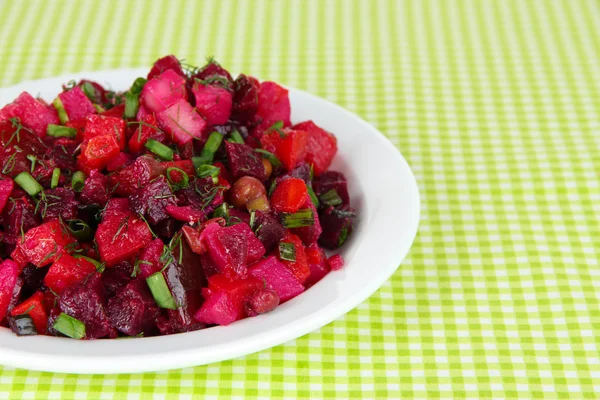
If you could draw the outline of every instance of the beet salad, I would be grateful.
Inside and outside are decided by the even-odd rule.
[[[114,92],[93,81],[67,82],[51,104],[24,92],[0,111],[0,324],[20,336],[49,335],[86,339],[153,336],[192,331],[266,313],[305,291],[331,271],[343,267],[341,255],[326,256],[324,249],[338,249],[352,235],[354,214],[343,174],[328,169],[337,151],[336,137],[310,120],[294,124],[290,120],[291,106],[286,88],[242,74],[235,78],[212,58],[201,68],[189,66],[171,55],[157,60],[146,77],[137,78],[126,93]]]

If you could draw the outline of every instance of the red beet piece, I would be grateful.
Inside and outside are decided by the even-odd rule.
[[[144,187],[135,194],[130,197],[130,206],[133,211],[139,215],[143,216],[152,224],[157,224],[169,217],[169,215],[166,210],[166,206],[175,206],[174,196],[169,185],[164,176],[159,176]]]
[[[72,155],[73,155],[78,145],[78,143],[74,140],[66,138],[60,138],[54,141],[54,145],[51,147],[49,155],[50,158],[55,161],[57,167],[62,169],[73,170],[75,169],[75,160]],[[59,185],[65,184],[62,182],[59,181]],[[64,176],[61,176],[61,179],[64,179]]]
[[[105,169],[109,172],[116,172],[121,170],[133,162],[135,158],[131,153],[121,151],[118,155],[110,160],[107,165]]]
[[[259,211],[255,211],[255,221],[254,225],[256,228],[256,233],[257,237],[261,242],[265,248],[268,254],[279,242],[285,236],[286,232],[285,228],[281,224],[279,220],[266,213]]]
[[[2,213],[7,203],[12,191],[14,187],[14,182],[9,178],[3,178],[5,179],[0,179],[0,214]]]
[[[320,224],[318,212],[307,193],[301,206],[302,210],[308,208],[312,210],[313,216],[313,224],[308,226],[297,228],[293,228],[289,230],[299,237],[306,246],[309,246],[317,242],[322,232],[322,228]]]
[[[10,104],[4,107],[0,112],[0,120],[4,119],[8,120],[15,117],[19,119],[23,126],[27,127],[39,137],[45,137],[48,124],[59,124],[58,116],[56,111],[46,106],[34,98],[28,92],[23,92]]]
[[[288,90],[273,82],[268,81],[261,83],[258,95],[258,108],[255,119],[260,122],[254,132],[262,132],[278,121],[283,121],[284,128],[290,126],[290,120],[291,108],[288,94]]]
[[[107,177],[97,170],[92,170],[86,180],[84,188],[80,196],[82,203],[88,205],[95,205],[100,207],[104,207],[108,201],[110,197],[109,179]]]
[[[306,184],[302,179],[294,178],[289,178],[278,183],[270,198],[271,207],[277,212],[296,213],[301,207],[305,205],[308,194]]]
[[[11,315],[13,317],[26,314],[30,316],[36,329],[37,333],[42,335],[46,334],[48,316],[43,304],[44,295],[40,290],[11,310]]]
[[[93,98],[96,103],[101,103],[103,104],[108,102],[108,100],[106,96],[108,92],[103,86],[98,83],[94,81],[86,80],[84,78],[84,80],[79,81],[78,86],[82,86],[86,83],[90,84],[93,87],[94,91]],[[113,107],[113,109],[115,108],[117,107]]]
[[[109,199],[104,209],[103,216],[108,216],[119,213],[129,213],[130,203],[128,198],[120,198],[114,197]]]
[[[67,91],[60,93],[58,97],[62,103],[69,119],[70,120],[75,120],[88,117],[88,116],[96,113],[96,110],[93,104],[88,98],[79,86],[75,86],[75,87]]]
[[[282,141],[276,151],[276,154],[286,169],[290,171],[303,162],[306,156],[307,147],[307,135],[305,131],[295,130],[289,132],[285,138]]]
[[[55,261],[58,256],[63,252],[65,246],[75,242],[75,240],[71,235],[66,225],[58,220],[53,220],[44,223],[29,230],[23,235],[23,240],[19,240],[15,251],[19,250],[27,260],[29,262],[39,267],[47,265]]]
[[[35,207],[29,197],[30,196],[17,198],[11,197],[11,199],[4,209],[2,216],[4,231],[4,236],[3,240],[5,243],[13,245],[17,243],[17,240],[21,241],[21,231],[26,232],[39,225],[39,218],[35,213]]]
[[[130,214],[117,214],[111,215],[105,214],[102,223],[100,223],[96,232],[95,237],[102,261],[106,262],[108,268],[123,261],[131,259],[143,248],[149,244],[152,239],[152,235],[146,223]]]
[[[283,264],[290,270],[297,280],[303,284],[310,275],[310,270],[307,261],[303,243],[299,237],[293,234],[288,231],[282,242],[293,243],[295,250],[296,261],[290,261],[281,259],[281,257],[278,246],[276,249],[276,254]]]
[[[253,120],[258,108],[258,94],[260,86],[259,82],[255,78],[241,74],[240,74],[234,82],[234,93],[232,111],[232,119],[244,124],[245,124]]]
[[[161,261],[161,257],[163,253],[164,249],[164,244],[161,239],[157,238],[152,240],[148,246],[143,249],[139,257],[139,261],[138,266],[142,277],[147,278],[153,274],[159,271],[163,268],[163,261]]]
[[[250,316],[254,316],[266,313],[271,311],[275,309],[279,304],[279,297],[276,292],[272,289],[262,289],[257,291],[250,295],[246,302],[246,315]]]
[[[330,272],[330,268],[326,260],[326,256],[324,251],[315,243],[305,249],[305,251],[310,271],[310,277],[305,281],[305,285],[307,288],[312,286],[319,281],[326,275]]]
[[[168,215],[179,221],[191,223],[196,223],[206,218],[205,214],[201,211],[195,209],[190,206],[183,206],[169,205],[164,208]]]
[[[45,191],[45,195],[39,201],[37,209],[44,222],[59,218],[60,217],[65,221],[77,219],[79,202],[75,198],[75,193],[69,188],[59,187],[54,189],[49,189]]]
[[[297,130],[306,131],[308,135],[306,150],[306,161],[313,165],[315,175],[318,176],[328,169],[337,151],[337,140],[334,135],[318,126],[312,121],[306,121],[299,124],[294,125],[293,129]]]
[[[114,135],[103,135],[91,138],[87,143],[83,145],[82,151],[77,160],[77,167],[83,170],[85,173],[89,173],[91,170],[96,169],[100,170],[104,169],[111,159],[115,157],[119,154],[120,148],[116,140]]]
[[[109,178],[111,186],[114,190],[115,194],[122,196],[129,196],[134,194],[140,189],[141,189],[152,180],[162,175],[164,171],[164,169],[160,163],[150,156],[140,156],[131,164],[117,173],[112,174]]]
[[[230,85],[234,82],[229,72],[222,67],[221,65],[216,62],[211,60],[196,73],[193,77],[194,79],[205,80],[212,77],[216,75],[220,77],[225,78],[228,85]]]
[[[208,289],[204,291],[204,296],[206,300],[195,316],[198,321],[210,324],[228,325],[230,323],[246,317],[245,304],[247,298],[253,293],[263,288],[263,283],[261,280],[251,277],[244,279],[231,280],[223,274],[212,275],[208,280],[209,284]]]
[[[22,279],[23,283],[20,296],[23,298],[29,297],[42,288],[43,282],[48,270],[47,268],[38,268],[32,264],[27,264],[22,270],[20,277]]]
[[[350,215],[354,215],[353,210],[346,206],[338,208],[328,207],[319,214],[319,218],[323,231],[319,239],[319,244],[326,248],[335,249],[341,246],[353,232],[353,221]]]
[[[66,253],[62,253],[50,267],[46,276],[44,279],[44,283],[48,288],[52,289],[55,293],[60,294],[68,287],[75,285],[87,277],[92,273],[96,271],[95,265],[83,258],[76,258]]]
[[[95,137],[99,136],[110,135],[114,136],[116,142],[118,143],[120,150],[124,150],[126,142],[125,131],[126,126],[125,121],[121,118],[96,115],[91,115],[87,117],[87,122],[84,134],[84,143]]]
[[[6,315],[9,306],[11,302],[20,271],[19,267],[14,261],[7,259],[0,263],[0,321],[2,321]]]
[[[145,145],[148,139],[152,138],[162,143],[164,143],[166,139],[166,135],[158,128],[156,118],[154,114],[148,114],[139,119],[140,123],[135,132],[129,140],[129,152],[137,153],[145,151]]]
[[[281,303],[282,303],[296,296],[304,291],[304,287],[302,284],[287,267],[274,256],[270,256],[265,259],[258,262],[250,266],[248,271],[250,275],[266,283],[266,287],[275,291],[279,297]]]
[[[196,107],[209,125],[217,125],[224,124],[228,121],[231,114],[233,95],[231,91],[217,85],[204,84],[198,81],[196,81],[192,88],[192,91],[194,95]]]
[[[327,259],[327,262],[332,270],[339,270],[343,267],[344,263],[344,261],[341,255],[337,254],[332,256]]]
[[[79,143],[83,142],[86,127],[87,123],[87,116],[86,118],[82,118],[75,120],[70,120],[65,123],[65,126],[72,128],[77,130],[75,140]]]
[[[117,293],[113,298],[109,299],[106,311],[109,321],[114,328],[127,335],[134,336],[142,333],[146,336],[151,336],[156,330],[156,320],[161,314],[160,310],[150,292],[144,279],[134,279],[121,289]]]
[[[100,273],[94,272],[86,279],[77,284],[66,289],[60,297],[59,304],[61,311],[79,320],[85,324],[86,328],[86,338],[92,339],[105,337],[111,334],[113,330],[107,317],[103,306],[104,302],[103,288]]]
[[[186,81],[184,77],[179,75],[171,69],[168,69],[159,75],[155,76],[146,83],[143,88],[140,97],[140,102],[144,107],[147,112],[158,113],[168,108],[177,103],[181,100],[186,101],[187,94],[185,85]]]
[[[111,268],[107,268],[101,275],[102,283],[104,287],[105,293],[108,298],[114,296],[117,292],[131,281],[134,270],[134,268],[132,264],[126,261],[124,261]]]
[[[173,55],[168,55],[157,60],[148,74],[147,79],[149,80],[159,75],[168,70],[171,70],[181,77],[186,78],[185,74],[182,69],[179,60]]]
[[[319,178],[314,180],[313,184],[313,188],[317,196],[320,196],[326,193],[332,189],[335,189],[338,195],[342,201],[342,205],[349,205],[349,197],[347,185],[347,181],[345,177],[342,173],[334,171],[325,171]]]
[[[225,145],[230,171],[235,179],[238,179],[243,176],[251,176],[263,181],[266,179],[266,174],[265,169],[259,154],[253,151],[251,147],[244,144],[233,143],[226,141]]]
[[[207,124],[206,122],[187,101],[180,99],[165,110],[158,112],[156,116],[159,127],[167,133],[170,139],[180,145],[184,145],[195,139],[204,139],[203,133]]]

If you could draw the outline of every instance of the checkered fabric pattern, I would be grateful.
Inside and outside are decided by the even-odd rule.
[[[417,177],[423,204],[420,230],[410,254],[390,280],[364,304],[322,329],[267,351],[218,364],[157,373],[94,376],[42,373],[0,367],[0,399],[53,398],[131,399],[172,397],[243,398],[400,398],[600,398],[600,263],[600,3],[594,0],[422,0],[209,1],[0,1],[0,85],[76,71],[147,66],[161,55],[172,53],[198,64],[211,54],[226,67],[300,88],[340,104],[374,124],[403,152]]]

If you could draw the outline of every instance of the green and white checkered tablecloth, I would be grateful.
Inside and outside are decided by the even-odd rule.
[[[0,367],[0,399],[41,398],[116,398],[207,397],[396,398],[400,397],[459,398],[600,398],[600,47],[600,3],[595,0],[513,0],[229,1],[0,1],[0,85],[9,85],[24,80],[77,71],[150,65],[158,56],[171,53],[200,64],[210,54],[233,71],[242,71],[312,92],[344,106],[374,124],[403,152],[417,177],[422,199],[422,219],[416,242],[402,266],[378,292],[352,312],[314,333],[258,354],[207,366],[147,374],[90,376],[43,373]]]

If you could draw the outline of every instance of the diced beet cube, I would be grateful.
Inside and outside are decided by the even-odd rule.
[[[332,256],[327,259],[327,262],[332,270],[339,270],[343,267],[344,263],[344,261],[341,255],[337,254]]]
[[[65,289],[78,283],[92,273],[96,271],[95,265],[83,258],[76,258],[66,253],[62,253],[50,267],[44,281],[45,285],[56,293],[61,294]]]
[[[196,107],[209,125],[217,125],[224,124],[228,121],[231,114],[233,95],[231,91],[219,86],[215,85],[204,84],[196,81],[192,89],[196,103]]]
[[[118,213],[128,213],[130,208],[130,203],[128,198],[120,198],[114,197],[109,199],[105,206],[103,214],[106,216],[112,215]]]
[[[292,130],[287,135],[281,142],[276,151],[277,156],[288,171],[293,170],[298,165],[303,162],[306,156],[308,138],[306,131]]]
[[[175,206],[174,196],[169,185],[164,176],[159,176],[135,194],[130,197],[130,208],[136,213],[141,216],[145,216],[148,221],[152,224],[157,224],[166,219],[169,215],[166,210],[166,206]]]
[[[201,243],[200,237],[200,233],[194,228],[188,225],[184,225],[182,228],[182,234],[190,248],[194,253],[199,254],[203,254],[205,251]]]
[[[115,297],[109,299],[106,311],[109,321],[114,328],[127,335],[134,336],[142,333],[146,336],[152,335],[156,330],[156,321],[161,313],[146,283],[143,279],[134,279],[124,287],[118,291]]]
[[[69,120],[75,120],[88,117],[88,116],[96,113],[96,110],[93,104],[88,98],[79,86],[75,86],[75,87],[67,91],[60,93],[58,96],[68,116]]]
[[[23,92],[10,104],[4,107],[0,112],[7,120],[17,117],[23,125],[31,130],[39,137],[45,137],[48,124],[60,124],[56,110],[49,108],[34,98],[27,92]]]
[[[149,80],[155,77],[160,75],[167,70],[171,70],[181,77],[185,78],[186,76],[181,67],[179,60],[173,55],[168,55],[157,60],[148,74],[147,79]]]
[[[278,183],[273,192],[270,199],[271,206],[276,212],[296,213],[301,207],[306,205],[306,199],[308,195],[306,184],[302,179],[294,178],[288,178]]]
[[[281,224],[279,220],[266,213],[260,211],[256,211],[255,216],[255,221],[254,226],[256,227],[257,237],[262,243],[268,253],[270,252],[279,241],[285,236],[286,232],[285,228]]]
[[[306,121],[299,124],[294,125],[293,129],[307,132],[308,136],[306,148],[306,161],[312,164],[314,169],[314,173],[317,177],[328,169],[337,151],[337,140],[334,135],[319,127],[312,121]]]
[[[15,262],[9,259],[7,259],[0,263],[0,321],[2,321],[6,315],[9,306],[13,297],[13,292],[17,283],[18,277],[21,270]]]
[[[75,242],[75,240],[71,235],[66,225],[58,220],[53,220],[44,223],[27,231],[23,236],[23,240],[18,240],[17,248],[21,251],[28,261],[37,266],[42,267],[55,261],[58,256],[63,252],[65,246]]]
[[[125,108],[125,104],[119,104],[99,114],[99,115],[107,117],[122,118],[124,113]]]
[[[234,82],[234,93],[232,111],[232,119],[244,124],[252,121],[258,109],[258,94],[260,86],[259,82],[255,78],[241,74],[240,74]]]
[[[152,138],[164,144],[166,138],[165,133],[158,129],[155,114],[149,114],[144,116],[140,120],[141,123],[129,140],[129,151],[136,153],[143,152],[145,149],[145,145],[148,139]]]
[[[307,193],[304,202],[301,206],[302,209],[309,208],[313,211],[313,225],[306,226],[298,228],[293,228],[289,230],[299,237],[306,246],[309,246],[317,242],[322,232],[322,228],[320,224],[318,212]]]
[[[70,120],[65,123],[65,127],[66,126],[70,128],[76,129],[77,131],[75,139],[78,143],[82,142],[84,139],[84,134],[87,123],[87,117],[83,118],[82,118],[75,120]]]
[[[320,196],[326,193],[332,189],[335,189],[338,195],[342,201],[342,205],[349,205],[349,197],[347,185],[347,181],[345,177],[342,173],[334,171],[327,171],[322,173],[320,177],[314,180],[313,184],[313,188],[317,196]]]
[[[36,329],[37,333],[42,335],[46,334],[48,316],[44,307],[43,302],[44,295],[40,290],[11,310],[11,315],[13,317],[26,314],[30,316]]]
[[[227,188],[227,186],[221,185],[221,181],[215,184],[210,176],[203,178],[198,178],[191,182],[189,187],[184,189],[178,190],[176,193],[179,205],[184,206],[188,205],[195,209],[202,211],[207,215],[224,202],[224,192]]]
[[[243,176],[251,176],[263,181],[266,179],[266,172],[263,164],[260,155],[254,152],[252,148],[244,144],[233,143],[226,141],[225,146],[230,170],[234,178],[238,179]]]
[[[131,263],[124,261],[111,268],[107,268],[102,274],[101,277],[106,296],[110,298],[115,295],[118,291],[126,285],[133,279],[132,276],[134,271],[134,267]]]
[[[82,203],[88,205],[96,205],[100,207],[104,207],[108,201],[110,197],[109,179],[97,170],[92,170],[86,180],[84,188],[80,196]]]
[[[302,179],[307,185],[311,184],[312,179],[311,178],[311,168],[309,164],[305,163],[301,163],[287,174],[291,177]]]
[[[187,93],[185,85],[186,81],[185,78],[179,75],[171,69],[167,69],[159,75],[155,76],[146,83],[143,88],[140,97],[140,102],[148,112],[158,113],[187,98]]]
[[[0,180],[0,214],[2,213],[14,188],[14,183],[12,179],[8,178],[4,178]]]
[[[153,230],[156,235],[161,238],[165,240],[170,240],[173,236],[181,227],[182,223],[169,216],[168,218],[153,226]]]
[[[77,319],[84,323],[86,327],[86,338],[95,339],[111,335],[113,330],[107,317],[103,306],[104,302],[103,288],[100,273],[94,272],[86,279],[77,284],[66,289],[60,297],[59,304],[61,311],[72,317]]]
[[[121,151],[118,155],[110,160],[106,166],[106,170],[110,173],[111,172],[116,172],[121,170],[133,162],[135,158],[131,153]]]
[[[212,275],[208,280],[209,284],[208,289],[204,291],[206,301],[198,311],[195,316],[198,321],[210,324],[215,324],[226,325],[242,318],[246,317],[245,304],[247,298],[255,292],[263,288],[263,282],[259,279],[251,277],[243,279],[231,280],[223,274]]]
[[[206,218],[205,214],[201,211],[195,209],[190,206],[183,206],[169,205],[165,207],[165,210],[170,216],[179,221],[191,223],[196,223]]]
[[[110,161],[110,160],[118,155],[120,149],[119,145],[116,141],[114,135],[104,135],[91,138],[87,144],[84,144],[81,154],[77,157],[77,166],[85,172],[88,173],[94,169],[102,170]]]
[[[296,296],[304,291],[304,287],[301,282],[297,279],[291,271],[274,256],[270,256],[254,264],[249,267],[248,271],[250,275],[265,282],[267,287],[274,290],[280,298],[280,302],[282,303]]]
[[[353,211],[345,205],[343,207],[335,209],[332,207],[328,207],[320,213],[319,218],[323,231],[319,239],[319,244],[326,248],[335,249],[341,246],[353,232],[353,221],[350,215],[353,215]]]
[[[117,195],[128,196],[135,194],[140,189],[146,185],[152,180],[162,175],[164,170],[160,162],[149,156],[141,156],[136,159],[134,163],[121,170],[113,174],[109,177],[112,188]]]
[[[157,238],[152,240],[149,245],[144,248],[140,254],[138,266],[142,277],[147,278],[153,274],[159,271],[163,268],[163,261],[161,261],[161,257],[163,253],[164,249],[164,244],[161,239]]]
[[[283,260],[280,255],[279,248],[276,248],[276,254],[281,261],[292,273],[299,282],[304,283],[309,276],[310,272],[303,244],[299,237],[289,232],[288,231],[282,242],[292,243],[294,245],[296,261]]]
[[[21,231],[26,232],[39,225],[40,219],[35,213],[35,207],[29,197],[11,198],[11,199],[4,209],[2,216],[4,230],[4,234],[3,242],[10,244],[16,244],[17,240],[21,241]]]
[[[219,64],[215,61],[210,61],[197,72],[192,78],[194,79],[205,80],[216,75],[225,78],[228,84],[232,84],[233,80],[229,72],[226,70]]]
[[[324,251],[315,243],[305,249],[306,256],[310,271],[310,277],[305,281],[305,285],[307,288],[312,286],[319,281],[326,275],[329,273],[330,269],[328,264],[326,261],[326,256]]]
[[[161,129],[170,135],[170,139],[180,145],[183,145],[190,142],[194,139],[199,139],[203,138],[203,131],[207,125],[206,121],[202,118],[188,102],[184,100],[180,100],[156,115],[157,121]]]
[[[79,203],[75,198],[75,194],[71,188],[60,188],[50,189],[45,191],[45,195],[41,198],[38,204],[38,210],[44,222],[48,221],[59,218],[59,217],[66,221],[77,218]]]
[[[259,123],[254,132],[262,132],[278,121],[283,121],[284,128],[290,126],[291,107],[288,95],[288,90],[273,82],[268,81],[261,83],[258,95],[258,109],[255,117]]]
[[[28,297],[32,295],[41,288],[44,283],[45,276],[49,270],[46,268],[39,268],[32,264],[27,264],[23,269],[20,276],[23,282],[23,285],[21,291],[21,297]]]
[[[152,235],[146,223],[130,214],[122,215],[124,214],[109,215],[105,214],[102,223],[100,223],[96,232],[95,237],[102,260],[110,267],[115,265],[123,261],[133,258],[140,250],[148,245],[152,239]]]
[[[86,142],[95,137],[107,135],[113,135],[121,150],[125,150],[126,139],[125,134],[126,126],[125,121],[121,118],[93,115],[87,116],[87,122],[84,133],[84,141]]]

